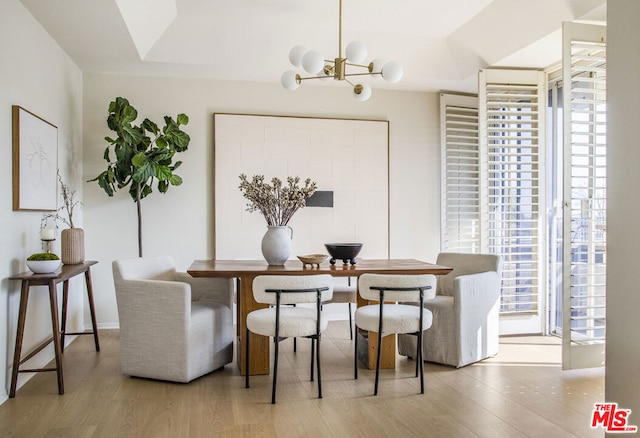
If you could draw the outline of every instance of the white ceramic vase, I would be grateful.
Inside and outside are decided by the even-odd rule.
[[[261,247],[263,255],[269,265],[279,266],[283,265],[288,259],[291,253],[293,232],[292,228],[288,226],[268,226],[267,231],[263,237]]]

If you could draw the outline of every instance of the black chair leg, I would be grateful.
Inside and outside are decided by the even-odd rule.
[[[353,331],[352,312],[352,303],[350,302],[348,303],[349,313],[349,318],[350,336],[350,340],[352,340],[354,339],[353,335]]]
[[[318,386],[318,398],[322,398],[321,374],[320,355],[320,342],[321,334],[318,334],[317,337],[316,347],[317,349],[316,355],[317,361],[317,366]]]
[[[375,386],[374,391],[374,395],[378,395],[378,388],[379,374],[381,358],[381,353],[382,335],[381,330],[379,330],[378,335],[377,357],[376,364]]]
[[[420,376],[421,394],[424,394],[424,368],[423,351],[422,344],[423,332],[419,330],[418,335],[418,339],[417,356],[419,357],[420,371]]]
[[[297,352],[297,338],[294,337],[293,340],[293,351],[296,352]]]
[[[277,378],[278,364],[279,342],[278,338],[276,336],[275,341],[275,350],[274,361],[273,378],[272,395],[272,399],[271,403],[274,404],[276,403],[276,392]]]
[[[354,356],[354,379],[358,379],[358,356],[357,358],[358,352],[358,337],[356,333],[356,335],[354,345],[355,345]]]
[[[419,366],[420,360],[418,352],[420,349],[420,345],[419,347],[420,341],[419,336],[416,334],[418,346],[417,347],[416,358],[415,377],[418,377],[419,373]]]
[[[249,341],[250,333],[248,328],[246,329],[245,344],[245,388],[249,388]]]
[[[315,351],[315,339],[311,337],[311,355],[310,374],[310,381],[314,381],[314,367],[315,355],[314,357]]]

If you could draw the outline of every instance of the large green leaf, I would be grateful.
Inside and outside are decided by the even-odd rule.
[[[123,107],[121,119],[122,123],[129,123],[134,121],[137,117],[137,110],[131,106],[127,104],[124,108]]]
[[[189,121],[189,119],[187,115],[180,113],[177,117],[177,121],[178,125],[187,125]]]
[[[169,179],[171,177],[172,173],[171,169],[167,166],[163,165],[156,165],[155,168],[155,175],[157,179],[161,181],[165,181]]]
[[[137,183],[141,183],[145,182],[151,178],[155,177],[155,165],[151,162],[147,161],[133,173],[133,181]]]
[[[132,157],[131,162],[136,168],[139,168],[143,166],[147,161],[147,160],[146,156],[144,152],[139,152]]]
[[[170,184],[176,186],[178,186],[182,184],[183,182],[182,178],[178,175],[174,174],[172,174],[169,180]]]

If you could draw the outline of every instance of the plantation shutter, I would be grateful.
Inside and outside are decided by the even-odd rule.
[[[545,189],[545,134],[546,76],[544,72],[532,70],[486,69],[479,73],[479,121],[481,225],[487,229],[481,232],[482,251],[500,255],[502,259],[502,284],[500,314],[500,334],[540,333],[544,331],[543,295],[546,290]]]
[[[563,27],[563,79],[564,159],[563,264],[563,369],[604,366],[606,276],[606,39],[606,26],[565,23]]]
[[[478,97],[465,96],[440,93],[441,131],[441,251],[472,253],[480,253],[480,222],[479,179],[478,122]]]

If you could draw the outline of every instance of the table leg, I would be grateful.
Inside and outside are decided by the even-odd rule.
[[[256,275],[247,275],[239,278],[237,317],[237,335],[238,340],[237,351],[237,355],[241,374],[245,375],[245,365],[246,317],[251,311],[269,306],[257,303],[253,298],[252,283]],[[264,375],[269,374],[270,368],[269,337],[262,336],[250,333],[250,343],[249,341],[250,352],[249,375]]]
[[[63,283],[63,295],[61,323],[61,331],[60,335],[61,339],[61,351],[64,352],[65,346],[66,323],[67,315],[68,294],[69,288],[69,281],[65,280]]]
[[[390,335],[382,338],[380,369],[395,369],[396,347],[396,335]],[[368,369],[376,369],[376,361],[378,346],[378,334],[375,332],[367,332],[368,352],[368,360],[366,364]],[[358,292],[357,299],[357,305],[361,306],[369,304],[369,302],[362,299]],[[362,332],[359,328],[358,331]]]
[[[54,279],[49,281],[49,290],[51,311],[53,339],[55,354],[56,370],[58,381],[58,387],[60,395],[64,394],[63,372],[62,365],[62,358],[61,341],[59,329],[57,295],[56,283]]]
[[[11,398],[15,397],[19,367],[21,358],[21,352],[23,340],[29,292],[29,282],[23,279],[21,290],[16,339],[12,371],[12,376],[9,397]]]
[[[93,295],[92,283],[90,269],[89,267],[85,272],[85,279],[90,310],[94,340],[96,351],[100,351],[98,332]]]

